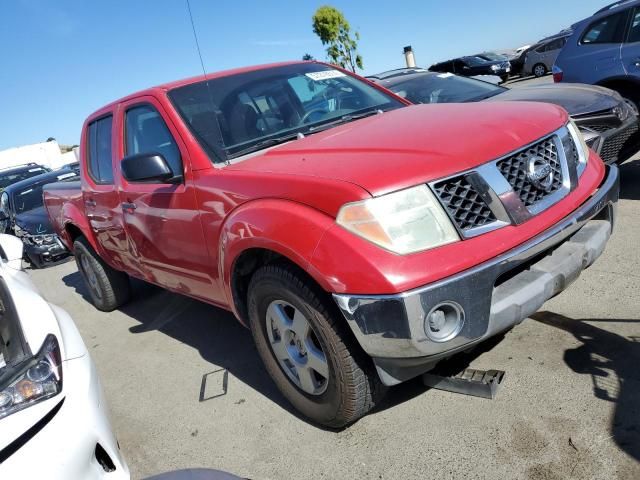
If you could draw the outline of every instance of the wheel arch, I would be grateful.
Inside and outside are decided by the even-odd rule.
[[[81,212],[74,204],[68,204],[63,207],[63,212],[62,212],[64,220],[61,233],[62,240],[70,251],[73,252],[73,242],[80,236],[85,237],[95,251],[100,251],[89,224],[83,212]]]
[[[246,296],[248,284],[253,274],[259,268],[270,263],[283,263],[293,267],[324,291],[329,293],[331,282],[310,266],[312,256],[325,231],[334,223],[332,218],[324,213],[305,205],[285,200],[269,199],[250,202],[236,209],[227,219],[221,229],[219,244],[219,274],[228,304],[238,319],[247,326]]]

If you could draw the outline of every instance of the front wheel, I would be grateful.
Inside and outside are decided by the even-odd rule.
[[[108,312],[114,310],[126,302],[130,297],[130,286],[128,276],[124,273],[116,270],[112,268],[103,261],[84,237],[81,237],[74,241],[74,253],[77,266],[79,271],[85,282],[94,306],[99,310]]]
[[[545,65],[541,63],[537,63],[533,68],[533,73],[535,77],[539,78],[547,74],[547,69]]]
[[[378,378],[371,362],[350,337],[345,321],[323,292],[292,267],[277,265],[270,265],[261,268],[253,275],[249,288],[248,301],[250,324],[256,346],[268,372],[283,395],[304,415],[316,423],[333,428],[339,428],[355,421],[367,413],[381,399],[384,389]]]

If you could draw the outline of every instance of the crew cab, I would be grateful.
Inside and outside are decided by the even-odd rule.
[[[109,104],[88,117],[81,132],[81,182],[45,186],[44,202],[58,235],[73,252],[95,307],[108,312],[130,299],[130,275],[229,310],[251,331],[264,365],[282,393],[304,415],[323,426],[340,427],[358,419],[374,406],[386,388],[430,370],[437,362],[518,324],[568,285],[601,254],[611,234],[619,188],[617,167],[607,166],[588,147],[563,108],[550,104],[518,102],[412,105],[388,91],[339,68],[315,61],[260,66],[206,75],[145,90]]]

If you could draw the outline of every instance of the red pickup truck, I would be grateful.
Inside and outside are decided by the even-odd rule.
[[[110,312],[130,298],[129,275],[232,311],[252,332],[260,356],[277,386],[298,410],[317,423],[337,427],[353,422],[372,408],[387,387],[429,371],[439,361],[516,325],[561,291],[601,254],[612,230],[618,193],[618,169],[604,165],[587,146],[564,110],[552,105],[527,103],[456,104],[408,106],[401,98],[352,74],[320,62],[295,62],[228,71],[154,87],[113,102],[91,115],[83,126],[81,144],[81,182],[46,187],[45,205],[60,238],[72,250],[96,308]]]

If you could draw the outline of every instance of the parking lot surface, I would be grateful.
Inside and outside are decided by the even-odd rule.
[[[216,468],[253,479],[384,478],[434,478],[627,479],[640,478],[640,253],[640,159],[621,167],[622,187],[618,225],[604,255],[565,292],[546,304],[541,311],[477,354],[470,364],[473,368],[507,370],[504,386],[494,401],[427,389],[417,380],[391,389],[382,407],[341,432],[318,429],[299,418],[273,385],[260,362],[249,333],[229,313],[142,282],[134,282],[134,299],[118,312],[100,313],[89,303],[82,280],[73,261],[49,269],[29,271],[33,279],[48,300],[65,308],[73,316],[97,365],[112,414],[112,422],[135,479],[174,469],[199,467]]]

